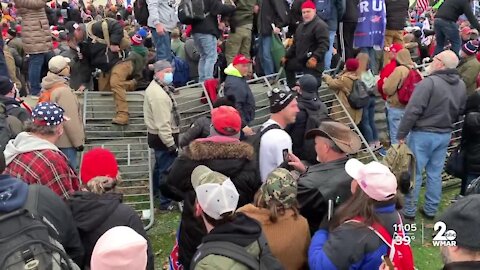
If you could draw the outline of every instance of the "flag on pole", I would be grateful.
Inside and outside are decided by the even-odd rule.
[[[417,0],[416,9],[420,11],[420,13],[422,13],[428,9],[429,5],[429,0]]]

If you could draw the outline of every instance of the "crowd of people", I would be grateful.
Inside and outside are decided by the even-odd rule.
[[[407,0],[253,1],[185,0],[180,2],[161,0],[138,0],[132,5],[108,4],[104,7],[76,2],[48,3],[38,0],[17,0],[2,6],[0,68],[0,243],[2,269],[46,269],[47,265],[64,269],[155,269],[154,251],[137,211],[123,202],[123,195],[117,188],[122,181],[116,157],[109,149],[93,148],[79,156],[89,139],[85,137],[79,94],[85,91],[112,91],[115,110],[111,124],[129,125],[127,91],[144,90],[143,118],[147,129],[147,142],[155,157],[151,183],[158,211],[171,211],[178,202],[183,202],[177,239],[170,257],[170,269],[414,269],[414,259],[407,225],[419,219],[438,220],[455,232],[456,246],[441,246],[444,269],[477,269],[480,265],[479,215],[480,195],[471,194],[471,186],[480,182],[479,132],[480,124],[480,84],[479,23],[469,0],[441,0],[432,8],[418,4],[413,9]],[[182,116],[177,104],[178,88],[191,80],[208,85],[214,80],[224,95],[213,101],[210,113],[195,119],[188,130],[180,131]],[[462,179],[461,191],[449,208],[439,213],[442,194],[442,176],[445,162],[460,162],[460,172],[453,175]],[[255,128],[257,105],[248,78],[266,76],[269,119]],[[355,158],[362,147],[361,134],[381,162],[373,161],[366,164]],[[388,138],[381,138],[375,119],[380,112],[387,120]],[[337,98],[325,103],[318,90],[323,83]],[[456,155],[446,156],[453,137],[462,135]],[[285,71],[285,84],[277,83],[275,74]],[[461,134],[454,132],[455,123],[464,119]],[[423,184],[425,191],[423,206],[418,203]],[[37,104],[32,108],[22,99],[26,96]],[[385,112],[376,110],[378,102],[385,103]],[[189,4],[202,10],[184,11]],[[424,73],[418,66],[427,63]],[[361,135],[353,130],[358,125]]]

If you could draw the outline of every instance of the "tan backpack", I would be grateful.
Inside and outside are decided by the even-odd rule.
[[[416,169],[416,161],[415,157],[407,145],[405,144],[395,144],[391,146],[388,150],[386,155],[383,160],[383,164],[387,166],[397,178],[398,188],[402,193],[406,194],[410,192],[415,186]]]

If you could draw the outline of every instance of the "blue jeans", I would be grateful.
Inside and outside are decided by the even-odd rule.
[[[75,148],[71,147],[67,148],[59,148],[63,154],[67,157],[69,164],[74,170],[77,170],[78,166],[77,159],[77,151]]]
[[[272,36],[262,36],[259,40],[260,44],[261,56],[261,64],[265,75],[275,74],[275,69],[273,60],[271,52],[272,42]]]
[[[450,142],[451,133],[437,133],[417,131],[411,131],[408,140],[408,145],[416,158],[416,180],[414,189],[409,194],[405,195],[405,215],[410,216],[415,216],[417,205],[419,195],[423,180],[423,171],[425,170],[427,178],[426,181],[426,187],[424,211],[428,216],[435,216],[441,199],[442,191],[442,179],[441,175],[443,170],[448,146]]]
[[[44,65],[47,60],[47,54],[45,53],[42,53],[38,54],[31,54],[29,58],[29,64],[28,79],[30,83],[31,90],[30,94],[35,95],[39,95],[41,88],[40,82],[41,82],[42,69]]]
[[[450,49],[457,54],[458,57],[461,47],[461,40],[458,28],[456,22],[444,20],[437,18],[434,21],[434,28],[435,32],[436,44],[434,55],[436,55],[444,50],[445,45],[446,47],[446,41],[450,41],[451,47]]]
[[[170,37],[170,33],[166,31],[163,35],[159,35],[154,28],[151,28],[151,31],[155,46],[156,50],[156,59],[157,61],[162,60],[166,60],[170,62],[172,61],[171,42]]]
[[[374,142],[378,141],[378,137],[377,128],[376,130],[374,115],[375,117],[375,102],[376,98],[371,96],[369,100],[368,106],[363,108],[362,120],[361,121],[359,125],[359,127],[366,141],[370,144],[374,143]]]
[[[368,54],[369,58],[369,67],[373,74],[378,74],[379,70],[378,68],[377,57],[375,49],[372,47],[368,47],[370,48],[361,48],[361,52],[364,53]]]
[[[405,110],[403,109],[390,107],[387,102],[386,108],[387,110],[387,117],[389,132],[390,140],[391,144],[396,144],[398,143],[397,136],[398,130],[401,120],[403,117]]]
[[[153,172],[153,188],[154,196],[159,198],[160,202],[160,206],[167,206],[170,204],[171,200],[163,196],[160,191],[160,186],[165,183],[167,170],[171,167],[177,156],[176,154],[161,150],[155,150],[155,164]]]
[[[198,65],[199,81],[204,82],[205,80],[212,79],[213,77],[215,62],[216,64],[218,56],[217,51],[217,39],[214,35],[208,34],[195,33],[193,36],[195,45],[199,51],[200,57],[199,63]]]
[[[333,54],[334,43],[336,35],[336,31],[329,31],[329,48],[325,55],[325,70],[331,69],[331,62]]]

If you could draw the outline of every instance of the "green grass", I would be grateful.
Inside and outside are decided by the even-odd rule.
[[[175,238],[175,234],[178,227],[180,217],[179,212],[173,212],[169,213],[155,214],[155,224],[148,232],[151,241],[155,252],[155,269],[168,269],[164,266],[168,265],[168,257],[172,249]],[[433,222],[425,221],[418,212],[416,222],[418,229],[415,235],[412,246],[414,254],[416,269],[423,270],[435,270],[443,268],[439,248],[432,246],[431,241],[433,233]],[[440,207],[440,212],[450,204],[450,200],[459,192],[458,188],[444,190]],[[420,196],[420,206],[423,206],[424,196],[423,190]],[[421,229],[423,223],[424,230],[423,243]]]

